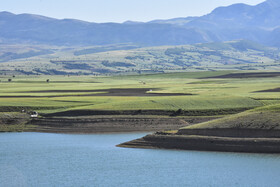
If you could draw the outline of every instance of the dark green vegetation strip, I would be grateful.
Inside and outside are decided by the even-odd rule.
[[[41,106],[43,107],[37,106],[0,106],[0,112],[19,112],[24,110],[25,111],[40,110],[50,110],[59,109],[59,108],[63,109],[65,107],[47,107]]]
[[[254,73],[232,73],[224,75],[208,77],[203,77],[203,79],[218,78],[226,78],[224,79],[233,78],[261,78],[276,77],[280,76],[280,72],[258,72]]]
[[[47,96],[28,96],[30,95],[24,96],[0,96],[0,98],[17,98],[32,97],[36,98],[45,97],[68,97],[79,96],[77,97],[86,96],[132,96],[130,97],[137,96],[177,96],[192,95],[194,94],[184,93],[147,93],[148,91],[153,90],[158,90],[160,89],[140,88],[131,88],[127,89],[110,89],[90,90],[46,90],[38,91],[22,92],[19,93],[69,93],[74,92],[72,93],[87,92],[107,92],[105,93],[88,94],[78,95],[67,95]]]
[[[179,109],[175,111],[171,110],[73,110],[67,111],[48,114],[44,114],[42,115],[48,117],[57,116],[80,116],[101,115],[149,115],[170,116],[208,116],[223,115],[234,114],[251,109],[252,108],[234,108],[230,109],[224,109],[194,110],[189,110],[187,111]]]
[[[263,90],[257,91],[254,93],[261,92],[280,92],[280,88],[276,88],[274,89]]]

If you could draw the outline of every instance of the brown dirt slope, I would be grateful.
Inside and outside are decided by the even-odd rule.
[[[190,150],[209,151],[235,152],[263,153],[280,153],[280,138],[237,138],[204,136],[188,135],[159,135],[153,134],[155,135],[148,135],[140,139],[135,140],[118,145],[118,147],[131,148],[149,148],[172,149]]]
[[[189,150],[218,151],[241,152],[272,153],[280,153],[280,105],[274,105],[259,108],[237,114],[214,120],[181,128],[177,132],[165,133],[158,133],[144,137],[140,139],[129,142],[120,145],[118,146],[125,147],[154,148],[180,149]]]
[[[64,133],[89,133],[122,132],[151,132],[167,130],[174,130],[192,124],[210,120],[215,118],[210,117],[206,118],[196,117],[189,118],[167,117],[160,118],[160,117],[134,116],[89,116],[85,117],[82,116],[78,117],[54,117],[33,119],[30,124],[35,126],[31,131],[45,132]]]

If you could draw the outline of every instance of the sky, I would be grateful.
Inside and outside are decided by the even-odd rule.
[[[214,8],[221,6],[227,6],[236,3],[243,3],[251,5],[257,5],[265,0],[0,0],[0,11],[8,11],[16,14],[25,13],[37,14],[60,19],[67,18],[72,18],[87,21],[100,23],[103,22],[116,22],[121,23],[128,20],[145,22],[157,19],[167,19],[180,17],[197,16],[201,16],[211,12]]]

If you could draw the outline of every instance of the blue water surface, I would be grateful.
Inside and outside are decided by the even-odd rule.
[[[166,150],[135,149],[119,148],[114,146],[123,142],[144,136],[144,133],[124,134],[76,135],[62,134],[35,133],[2,133],[0,136],[0,186],[6,187],[13,186],[93,186],[224,186],[280,186],[280,155],[252,154],[226,153],[188,151]]]

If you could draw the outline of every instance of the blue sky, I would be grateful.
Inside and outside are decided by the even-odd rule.
[[[94,22],[123,22],[128,20],[139,21],[148,21],[156,19],[166,19],[178,17],[199,16],[209,13],[215,8],[219,6],[225,6],[237,3],[243,3],[251,5],[255,5],[264,1],[265,0],[191,0],[1,0],[0,5],[0,11],[9,11],[17,14],[22,13],[29,13],[42,15],[61,19],[64,18],[72,18]]]

